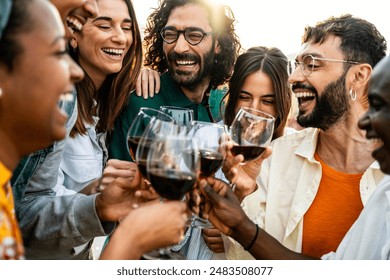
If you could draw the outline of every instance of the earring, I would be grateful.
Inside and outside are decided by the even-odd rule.
[[[0,90],[0,99],[3,93],[3,91],[1,87]]]
[[[355,101],[357,97],[357,95],[356,91],[351,88],[349,92],[350,96],[353,102],[354,101]]]

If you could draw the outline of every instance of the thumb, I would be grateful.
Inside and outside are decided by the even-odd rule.
[[[202,192],[207,199],[214,203],[219,203],[222,199],[222,197],[218,194],[215,191],[205,180],[204,180],[199,183],[200,189],[201,187]]]

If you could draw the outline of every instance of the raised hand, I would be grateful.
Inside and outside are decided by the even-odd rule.
[[[250,161],[243,165],[241,164],[245,158],[241,154],[234,156],[231,152],[232,147],[233,149],[234,142],[230,140],[225,142],[227,152],[225,160],[222,169],[227,179],[235,186],[234,191],[241,202],[244,198],[256,190],[256,179],[259,174],[261,170],[261,165],[264,160],[270,156],[272,152],[272,148],[267,146],[261,156],[254,160]]]
[[[147,68],[142,68],[137,80],[136,87],[136,94],[139,96],[143,96],[144,99],[148,99],[148,97],[152,97],[160,91],[160,76],[158,72],[154,70]]]
[[[249,219],[240,206],[240,202],[229,186],[224,182],[218,179],[210,177],[204,179],[199,182],[200,190],[206,199],[205,203],[204,214],[205,218],[208,218],[211,223],[219,230],[226,235],[231,236],[236,228],[240,227],[241,224]]]

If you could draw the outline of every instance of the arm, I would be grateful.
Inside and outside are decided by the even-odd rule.
[[[281,244],[274,238],[256,225],[248,218],[241,208],[239,201],[227,184],[214,178],[209,178],[200,182],[201,190],[208,201],[207,214],[208,217],[215,227],[225,234],[232,237],[251,253],[257,259],[273,259],[277,260],[298,259],[313,259],[302,254],[294,252],[288,249]]]
[[[169,201],[162,204],[158,203],[143,206],[133,211],[124,218],[110,239],[108,244],[102,253],[100,259],[140,259],[142,254],[158,248],[164,247],[178,243],[183,237],[184,230],[187,217],[185,203],[177,201]]]

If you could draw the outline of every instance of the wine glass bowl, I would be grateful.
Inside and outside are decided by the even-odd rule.
[[[173,122],[174,120],[168,115],[158,110],[151,108],[142,107],[133,121],[128,130],[127,137],[127,143],[128,151],[133,161],[136,162],[136,152],[141,138],[147,127],[153,118],[162,120],[168,122]]]
[[[188,108],[173,106],[160,106],[160,110],[170,116],[179,124],[186,126],[190,124],[193,121],[194,117],[193,110]]]
[[[188,135],[196,141],[199,151],[201,161],[200,166],[200,176],[204,177],[208,177],[213,175],[222,165],[223,161],[225,158],[226,153],[221,147],[225,138],[225,135],[227,132],[226,126],[222,124],[205,122],[199,121],[193,121],[190,126],[190,130]]]
[[[185,128],[178,125],[174,133],[162,135],[157,136],[153,139],[148,153],[147,166],[147,174],[148,178],[156,192],[164,199],[173,200],[181,200],[187,192],[192,189],[196,182],[200,166],[197,146],[194,141],[186,135]]]
[[[274,117],[264,112],[252,108],[242,107],[235,117],[230,128],[230,136],[234,144],[230,152],[235,156],[241,153],[244,157],[244,163],[255,159],[259,157],[272,140],[274,128]]]

